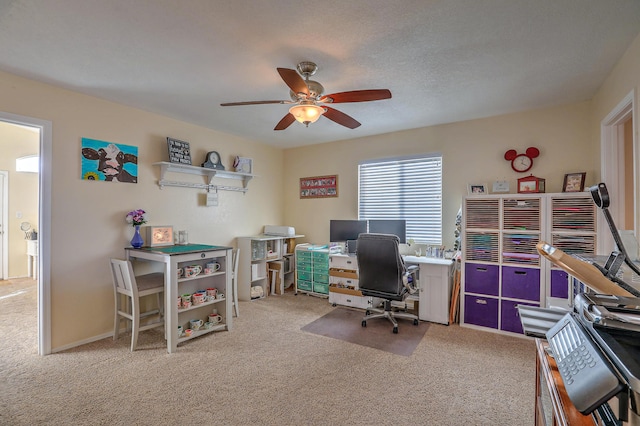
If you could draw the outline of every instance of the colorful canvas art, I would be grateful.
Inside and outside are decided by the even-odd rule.
[[[82,169],[81,176],[83,180],[98,180],[112,182],[122,182],[137,183],[138,167],[138,147],[108,142],[86,138],[82,138],[82,148],[81,153]]]

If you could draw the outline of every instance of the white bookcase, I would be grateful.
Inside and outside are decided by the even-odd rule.
[[[523,333],[516,308],[518,304],[546,307],[572,305],[573,293],[567,274],[539,255],[536,248],[538,242],[545,241],[570,254],[595,254],[597,238],[596,219],[596,208],[588,192],[574,193],[524,194],[489,195],[465,197],[463,203],[463,251],[461,312],[463,325],[511,333]]]
[[[295,239],[305,235],[279,236],[261,234],[261,235],[242,237],[237,237],[237,246],[240,251],[240,256],[238,266],[238,300],[251,300],[265,297],[269,294],[272,277],[269,273],[269,262],[280,262],[278,279],[282,280],[285,287],[294,282],[294,259]],[[261,293],[258,297],[252,296],[251,287],[262,287]]]

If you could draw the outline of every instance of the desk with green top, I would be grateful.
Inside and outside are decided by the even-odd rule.
[[[167,350],[170,354],[176,351],[177,344],[213,331],[232,330],[232,313],[231,280],[232,268],[231,264],[232,254],[232,247],[197,244],[188,244],[162,247],[126,248],[127,259],[132,260],[155,262],[163,264],[165,293],[165,333],[167,341]],[[178,308],[177,300],[181,293],[193,293],[198,290],[214,287],[224,294],[224,298],[183,309]],[[188,325],[190,319],[204,319],[215,308],[223,318],[223,322],[212,328],[195,332],[189,337],[179,337],[178,332],[178,325]],[[220,270],[207,275],[203,274],[188,278],[178,277],[178,269],[188,265],[201,265],[204,271],[205,265],[210,262],[216,262],[220,264]]]

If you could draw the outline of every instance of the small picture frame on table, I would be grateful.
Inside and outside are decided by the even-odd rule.
[[[468,187],[468,194],[471,195],[481,195],[488,194],[487,185],[485,184],[469,184]]]
[[[565,174],[564,179],[563,188],[563,192],[582,192],[584,189],[586,174],[586,172],[581,172],[577,173],[573,173]]]

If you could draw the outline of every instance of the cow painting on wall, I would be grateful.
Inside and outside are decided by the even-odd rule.
[[[99,180],[113,182],[124,182],[137,183],[138,167],[138,147],[113,143],[86,138],[82,138],[82,179],[87,180]]]

